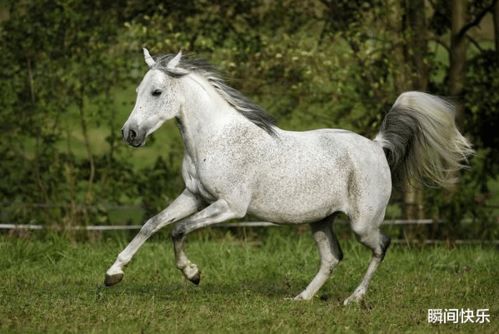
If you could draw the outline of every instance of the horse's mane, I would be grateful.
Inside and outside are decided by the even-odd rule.
[[[227,85],[223,79],[219,71],[205,60],[192,58],[183,54],[177,67],[203,76],[222,97],[236,110],[253,123],[267,132],[271,135],[276,135],[274,128],[275,123],[274,119],[263,110],[263,108],[251,101],[239,91]],[[176,55],[172,54],[160,55],[155,59],[156,63],[153,68],[158,69],[173,77],[180,77],[186,74],[180,74],[167,68],[167,64]]]

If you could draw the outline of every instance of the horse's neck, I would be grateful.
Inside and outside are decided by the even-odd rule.
[[[184,82],[185,102],[181,109],[177,118],[187,154],[189,154],[195,160],[199,149],[207,143],[211,137],[219,134],[221,129],[231,124],[235,126],[240,123],[248,121],[230,106],[215,90],[211,85],[201,78],[191,74]]]

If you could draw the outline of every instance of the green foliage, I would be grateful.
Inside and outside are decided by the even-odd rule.
[[[467,112],[465,125],[467,132],[471,135],[476,146],[485,149],[487,158],[481,171],[482,177],[482,183],[484,188],[488,177],[492,176],[496,176],[499,171],[499,138],[496,133],[499,126],[499,60],[497,57],[497,52],[491,50],[487,50],[476,56],[470,61],[466,79],[467,83],[465,95]]]
[[[155,1],[37,1],[5,1],[0,8],[6,14],[0,23],[0,78],[0,129],[5,139],[0,142],[1,165],[0,201],[8,205],[3,214],[4,221],[70,225],[111,222],[107,204],[141,205],[147,217],[164,208],[181,190],[180,165],[183,151],[178,136],[172,135],[173,127],[163,128],[154,135],[147,148],[137,152],[120,143],[120,128],[132,108],[134,88],[145,72],[140,48],[147,46],[153,54],[183,50],[207,59],[225,72],[228,82],[266,108],[283,128],[298,130],[326,127],[346,128],[370,137],[375,135],[383,116],[402,89],[396,79],[406,66],[393,52],[402,45],[406,54],[412,53],[408,43],[409,34],[402,34],[394,27],[399,19],[394,3],[381,1],[302,1],[290,0],[268,1],[167,1],[157,5]],[[467,75],[466,109],[467,117],[466,129],[483,156],[463,178],[461,199],[454,202],[461,209],[456,215],[478,217],[472,191],[487,193],[489,181],[497,173],[497,138],[493,132],[497,119],[497,61],[489,51],[478,54],[469,64]],[[432,93],[445,94],[447,59],[435,49],[424,56],[431,73],[429,86]],[[437,1],[427,29],[443,39],[450,25],[447,2]],[[444,215],[447,198],[440,193],[429,194],[426,205],[429,214]],[[482,8],[483,2],[478,2],[469,9],[474,13]],[[23,205],[23,203],[40,203],[43,209]]]

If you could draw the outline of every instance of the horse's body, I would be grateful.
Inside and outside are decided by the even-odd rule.
[[[271,222],[287,224],[316,222],[340,210],[356,220],[359,216],[359,212],[374,212],[379,215],[387,205],[391,190],[391,180],[389,168],[380,145],[354,133],[342,130],[327,129],[304,132],[292,132],[276,129],[277,136],[253,136],[251,132],[263,132],[257,127],[244,124],[220,127],[220,135],[211,140],[201,141],[196,145],[199,149],[197,154],[188,154],[184,160],[183,174],[187,189],[193,193],[198,194],[207,202],[212,202],[221,197],[230,196],[250,214]]]
[[[468,144],[456,129],[450,107],[445,101],[427,94],[414,92],[401,95],[388,115],[378,136],[372,140],[345,130],[325,129],[303,132],[285,131],[274,126],[263,112],[237,92],[223,83],[212,70],[197,63],[183,60],[180,55],[163,57],[156,62],[145,52],[146,61],[151,68],[138,89],[139,96],[135,108],[123,129],[123,137],[132,146],[142,146],[147,136],[158,128],[165,120],[176,117],[185,146],[182,174],[187,188],[168,208],[148,221],[107,272],[106,285],[114,285],[122,279],[124,266],[147,238],[165,225],[181,220],[172,231],[177,266],[187,278],[197,284],[200,278],[198,267],[189,261],[183,249],[184,236],[195,229],[251,214],[265,220],[283,224],[297,224],[310,223],[321,257],[321,269],[306,289],[295,298],[310,299],[325,282],[333,268],[342,258],[341,250],[331,228],[331,221],[336,212],[344,212],[350,219],[352,228],[361,242],[372,250],[373,257],[363,281],[356,290],[345,302],[359,300],[365,293],[372,275],[383,258],[389,243],[389,238],[381,234],[379,230],[392,189],[392,174],[405,176],[405,172],[416,177],[427,177],[445,186],[450,172],[460,167],[459,161],[471,152]]]

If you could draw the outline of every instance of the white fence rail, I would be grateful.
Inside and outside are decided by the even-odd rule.
[[[105,231],[117,231],[136,230],[140,229],[143,225],[99,225],[77,226],[61,227],[63,226],[48,226],[36,224],[0,224],[0,230],[41,230],[45,229],[60,230],[64,229],[67,230]],[[278,227],[283,225],[281,225],[269,222],[239,222],[235,223],[222,223],[214,225],[214,227]],[[385,225],[426,225],[436,223],[443,223],[440,221],[435,221],[431,219],[422,219],[418,220],[386,220],[382,223]],[[430,245],[439,244],[447,244],[451,241],[445,240],[435,240],[431,239],[423,240],[392,239],[392,243],[403,244],[417,244],[421,243]],[[450,243],[457,245],[464,244],[486,244],[499,245],[499,240],[487,240],[467,239],[465,240],[454,240]],[[345,223],[348,221],[340,220],[339,223]]]
[[[96,231],[130,230],[139,230],[143,225],[98,225],[76,226],[69,226],[65,227],[54,225],[48,225],[50,226],[35,224],[22,224],[6,223],[4,224],[0,224],[0,229],[9,230],[31,230],[54,229],[79,230]],[[247,222],[225,223],[216,224],[214,227],[277,227],[282,225],[269,222],[258,221],[254,222]],[[435,221],[431,219],[420,219],[416,220],[386,220],[382,223],[385,225],[409,225],[413,224],[424,225],[436,223],[442,223],[439,221]],[[339,219],[338,223],[345,223],[347,222]]]

